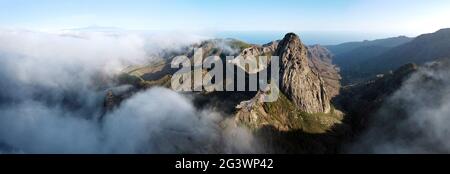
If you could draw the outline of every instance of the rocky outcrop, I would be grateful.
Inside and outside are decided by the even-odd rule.
[[[277,41],[273,41],[269,43],[265,44],[261,47],[263,47],[263,52],[266,53],[274,53],[278,47],[279,41],[278,39]]]
[[[279,131],[283,131],[300,130],[309,133],[324,133],[334,128],[334,126],[341,124],[343,117],[343,113],[337,110],[331,109],[330,113],[320,113],[310,114],[305,112],[300,109],[282,93],[275,102],[263,102],[263,98],[267,96],[269,89],[266,90],[260,91],[251,99],[240,103],[236,108],[239,110],[236,114],[235,119],[237,123],[243,124],[254,130],[260,129],[264,127],[272,127]]]
[[[280,58],[281,63],[280,74],[280,89],[289,99],[293,101],[298,108],[307,113],[329,113],[331,108],[330,103],[330,97],[326,88],[326,84],[320,75],[314,72],[309,66],[308,51],[295,33],[288,33],[279,44],[276,53]]]
[[[276,41],[260,46],[255,46],[245,49],[240,55],[246,58],[255,57],[268,54],[280,57],[280,78],[281,82],[280,87],[282,93],[275,102],[264,103],[261,99],[267,94],[263,91],[259,91],[256,96],[249,100],[241,102],[236,108],[238,111],[235,118],[236,122],[244,124],[253,129],[258,129],[267,126],[271,126],[275,129],[281,131],[300,130],[311,133],[323,133],[340,123],[343,118],[343,114],[339,111],[331,108],[330,99],[339,93],[340,83],[340,77],[337,68],[331,64],[331,54],[326,48],[316,45],[311,47],[307,47],[303,45],[296,34],[288,33],[282,41]]]
[[[236,113],[235,120],[237,121],[235,122],[244,124],[248,127],[254,129],[258,129],[264,126],[268,126],[269,125],[274,127],[278,130],[288,131],[294,127],[292,125],[294,122],[290,120],[291,116],[285,113],[279,113],[281,114],[272,115],[266,108],[265,110],[266,103],[263,102],[263,98],[268,94],[264,91],[259,91],[251,100],[243,101],[235,107],[240,111]],[[291,113],[295,111],[295,107],[291,104],[292,105],[286,105],[286,109],[291,109]],[[279,98],[277,102],[282,100],[285,98]],[[297,115],[293,115],[294,118]]]
[[[251,74],[255,74],[267,68],[267,60],[266,63],[259,63],[260,59],[259,60],[259,56],[263,54],[263,51],[261,47],[256,46],[252,46],[243,50],[235,59],[229,61],[228,63],[231,63],[244,70],[248,73]]]
[[[309,47],[304,46],[297,35],[289,32],[282,41],[276,41],[260,46],[255,46],[245,49],[240,55],[246,58],[255,57],[268,54],[280,57],[280,78],[281,82],[280,86],[281,92],[277,101],[269,103],[265,103],[260,99],[267,94],[263,91],[259,91],[257,95],[251,100],[241,102],[236,108],[238,111],[235,118],[237,122],[245,124],[249,127],[255,129],[267,126],[273,126],[275,129],[283,131],[294,130],[300,130],[317,133],[329,130],[334,124],[339,124],[343,114],[337,110],[331,109],[330,99],[339,93],[340,83],[340,77],[337,68],[331,64],[331,53],[325,48],[317,45]],[[314,121],[310,120],[314,117]]]
[[[250,47],[245,49],[234,59],[230,61],[228,62],[232,64],[233,64],[249,73],[250,74],[255,74],[267,68],[270,63],[271,56],[273,55],[276,50],[278,46],[278,41],[272,41],[272,42],[262,45],[263,46],[258,45],[254,45]],[[260,56],[266,56],[265,63],[262,58],[260,60]],[[246,63],[247,65],[252,64],[257,66],[247,66],[246,68]]]

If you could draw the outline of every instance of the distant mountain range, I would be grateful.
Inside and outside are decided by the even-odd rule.
[[[325,46],[334,54],[333,63],[337,64],[341,69],[341,74],[343,78],[343,83],[345,84],[363,81],[372,78],[378,74],[382,74],[400,67],[401,66],[408,63],[413,63],[422,64],[426,62],[441,58],[450,57],[450,29],[442,29],[434,33],[424,34],[414,38],[410,38],[403,36],[372,41],[354,42],[345,43],[337,45]]]
[[[399,37],[394,37],[390,38],[373,40],[372,41],[366,40],[365,40],[361,42],[349,42],[336,45],[331,45],[325,47],[330,50],[332,52],[337,55],[349,52],[362,47],[385,47],[390,48],[401,45],[405,43],[409,42],[414,39],[409,37],[403,36],[397,36]]]

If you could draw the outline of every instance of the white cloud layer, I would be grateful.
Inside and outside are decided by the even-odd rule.
[[[369,130],[352,146],[352,152],[359,153],[450,153],[450,126],[450,87],[450,62],[447,58],[438,63],[433,63],[421,69],[407,80],[400,89],[393,94],[382,106],[380,110],[374,115]]]
[[[247,130],[237,127],[218,113],[206,110],[197,110],[188,98],[167,89],[155,88],[140,92],[123,102],[116,110],[106,114],[100,122],[97,118],[101,115],[105,92],[96,88],[93,78],[101,74],[115,74],[127,65],[146,63],[164,51],[168,51],[200,41],[204,37],[192,36],[181,37],[174,35],[166,37],[162,35],[147,35],[136,33],[68,32],[55,34],[15,30],[0,30],[0,152],[7,153],[203,153],[254,152],[253,138]]]

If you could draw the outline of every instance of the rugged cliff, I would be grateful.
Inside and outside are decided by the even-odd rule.
[[[280,78],[281,83],[280,86],[281,91],[291,100],[295,103],[295,105],[303,111],[310,113],[329,113],[331,108],[330,103],[330,96],[326,89],[326,85],[322,77],[311,69],[309,65],[309,61],[307,55],[308,51],[297,35],[289,32],[279,44],[276,53],[280,58],[281,63]]]
[[[241,102],[237,108],[236,119],[238,123],[245,124],[253,129],[257,129],[266,126],[271,126],[278,130],[286,131],[293,130],[300,130],[311,133],[323,133],[333,128],[336,124],[340,124],[343,118],[343,114],[339,111],[331,107],[330,100],[339,93],[340,84],[339,81],[340,77],[337,70],[331,63],[331,56],[325,48],[319,46],[307,47],[302,44],[298,36],[289,32],[281,42],[272,42],[264,46],[277,46],[272,55],[280,57],[280,88],[281,92],[277,101],[268,103],[261,102],[261,98],[268,94],[264,91],[261,91],[254,97],[250,100]]]

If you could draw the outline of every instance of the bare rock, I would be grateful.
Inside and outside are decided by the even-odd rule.
[[[279,44],[276,53],[280,58],[281,63],[280,76],[281,85],[280,86],[281,91],[291,100],[295,103],[298,108],[308,113],[329,113],[331,108],[330,103],[330,97],[326,89],[326,84],[320,75],[313,72],[309,65],[307,46],[304,46],[297,35],[289,32]]]
[[[330,51],[324,47],[319,45],[308,46],[308,55],[310,66],[315,73],[320,75],[325,82],[325,86],[330,98],[332,98],[338,95],[340,91],[341,83],[340,84],[341,78],[339,71],[339,68],[332,64],[332,55]]]

